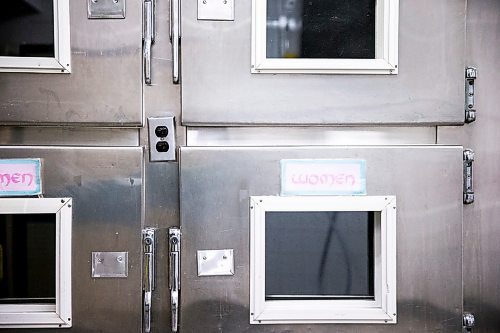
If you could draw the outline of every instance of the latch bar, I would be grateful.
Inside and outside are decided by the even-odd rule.
[[[169,284],[171,300],[171,318],[172,332],[177,332],[178,330],[179,309],[180,277],[180,257],[181,245],[180,247],[181,236],[180,229],[176,227],[170,227],[169,230],[169,257],[170,261],[169,266]]]
[[[474,152],[470,149],[466,149],[463,153],[463,204],[470,204],[474,202],[473,176],[473,170]]]
[[[151,78],[152,64],[151,65],[152,57],[151,48],[155,41],[155,0],[144,0],[143,17],[144,24],[143,39],[143,51],[144,73],[144,79],[146,84],[150,86],[152,82]]]
[[[155,288],[155,263],[156,241],[156,228],[145,228],[142,232],[143,258],[143,264],[144,266],[143,273],[143,331],[147,333],[151,332],[152,295]]]

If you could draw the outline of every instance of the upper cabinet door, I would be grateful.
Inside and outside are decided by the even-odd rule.
[[[0,124],[15,125],[43,124],[56,125],[140,126],[142,122],[142,1],[126,1],[126,15],[120,14],[120,7],[125,1],[88,2],[97,5],[116,7],[115,18],[90,18],[91,14],[87,7],[87,1],[53,0],[38,0],[34,1],[12,1],[5,4],[0,15],[0,81]]]
[[[393,0],[255,0],[251,1],[234,1],[234,21],[225,6],[232,6],[233,1],[206,1],[182,1],[182,117],[184,125],[257,125],[272,124],[281,125],[430,124],[462,124],[464,120],[464,102],[465,0],[419,1]]]

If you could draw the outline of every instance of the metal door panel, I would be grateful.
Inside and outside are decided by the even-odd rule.
[[[197,148],[193,147],[181,148],[181,163],[180,190],[182,245],[181,332],[189,333],[206,332],[333,332],[420,332],[430,330],[442,332],[462,332],[462,147],[441,147],[420,146],[402,147],[357,147],[293,148]],[[249,195],[276,195],[280,193],[280,160],[292,158],[359,158],[367,160],[367,195],[396,195],[398,202],[397,243],[398,325],[249,325]],[[235,276],[197,277],[196,251],[206,249],[234,249]]]
[[[475,93],[475,106],[477,110],[477,120],[468,126],[458,127],[438,127],[438,144],[459,143],[475,151],[474,177],[475,202],[464,207],[464,310],[475,314],[476,323],[473,333],[495,333],[500,331],[500,267],[497,263],[500,256],[500,243],[498,237],[500,230],[498,219],[500,212],[500,188],[497,180],[500,161],[500,151],[497,146],[500,141],[500,132],[498,128],[498,106],[500,102],[498,91],[500,84],[500,0],[481,0],[477,1],[468,1],[467,16],[467,64],[478,69],[477,87]]]
[[[251,52],[251,1],[238,2],[235,7],[235,22],[197,21],[197,1],[182,1],[182,93],[183,123],[187,125],[218,124],[256,125],[263,124],[301,124],[462,124],[464,119],[463,109],[464,97],[465,0],[421,1],[401,1],[400,2],[399,53],[399,75],[288,75],[250,74]]]
[[[72,302],[73,314],[73,326],[70,331],[77,333],[98,332],[141,332],[142,313],[141,242],[142,165],[143,153],[141,147],[127,148],[89,148],[21,147],[0,147],[0,158],[19,158],[38,157],[43,159],[43,184],[45,197],[73,197]],[[91,251],[128,251],[129,266],[127,278],[91,278]],[[36,332],[61,332],[56,329],[37,329]],[[5,332],[19,332],[18,329],[6,329]]]
[[[70,8],[72,74],[46,74],[0,73],[0,124],[94,124],[110,126],[139,126],[142,121],[142,1],[127,1],[126,19],[100,20],[88,20],[86,1],[71,1]]]

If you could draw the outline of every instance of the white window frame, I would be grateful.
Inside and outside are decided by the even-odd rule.
[[[69,0],[53,0],[54,6],[54,45],[55,57],[22,57],[0,56],[0,72],[20,72],[43,73],[71,73],[71,59],[70,36],[70,21]]]
[[[396,289],[396,198],[392,196],[371,196],[357,197],[329,196],[319,197],[304,196],[288,197],[266,196],[252,196],[250,202],[250,324],[293,324],[304,323],[309,324],[324,323],[393,324],[397,322]],[[374,245],[374,292],[375,296],[373,300],[266,300],[265,295],[265,214],[272,211],[286,212],[341,211],[368,211],[375,212]]]
[[[267,58],[266,51],[267,40],[266,36],[267,30],[266,22],[267,18],[267,2],[272,0],[252,0],[252,46],[251,73],[299,73],[322,74],[398,74],[398,35],[399,13],[399,0],[376,0],[375,43],[375,59],[317,59],[295,58]]]
[[[0,304],[0,328],[68,328],[72,326],[71,281],[71,245],[72,213],[72,198],[2,198],[0,201],[0,214],[55,214],[56,218],[56,300],[55,304]]]

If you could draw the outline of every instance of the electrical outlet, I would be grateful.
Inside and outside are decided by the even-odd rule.
[[[150,157],[150,162],[169,161],[176,161],[175,125],[175,120],[173,116],[168,117],[154,118],[148,118],[149,143]]]

